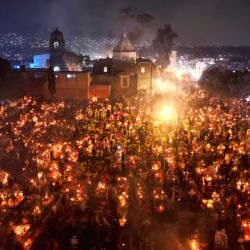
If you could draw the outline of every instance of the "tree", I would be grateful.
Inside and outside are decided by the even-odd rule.
[[[11,65],[8,61],[8,60],[0,58],[0,82],[1,94],[1,98],[6,98],[15,96],[18,97],[22,96],[24,93],[24,88],[22,76],[18,73],[12,71]]]
[[[81,66],[83,70],[90,70],[93,66],[93,64],[89,56],[90,55],[81,55],[80,53]]]
[[[246,97],[250,96],[250,75],[248,72],[246,75],[245,73],[242,77],[241,82],[242,83],[240,89],[241,89],[241,93],[242,97]]]
[[[8,60],[1,58],[0,59],[0,80],[5,81],[7,77],[11,70],[11,65],[8,61]]]
[[[171,25],[167,24],[169,25],[165,25],[164,28],[159,28],[157,32],[156,38],[152,41],[152,46],[155,50],[157,52],[158,58],[157,60],[158,64],[165,68],[168,66],[169,62],[169,56],[173,46],[174,41],[177,37],[177,35],[172,29]]]
[[[234,72],[223,67],[219,66],[215,66],[211,67],[204,71],[199,81],[199,83],[200,87],[212,93],[213,94],[218,95],[223,97],[242,98],[246,97],[250,95],[250,73],[246,72]]]
[[[54,96],[56,92],[56,80],[54,71],[52,66],[49,67],[48,76],[48,89],[52,97],[53,96]]]

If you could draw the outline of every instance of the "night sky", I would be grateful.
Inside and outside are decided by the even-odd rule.
[[[118,18],[120,8],[130,7],[134,10],[135,14],[146,12],[156,17],[152,25],[151,29],[148,29],[148,34],[152,34],[161,26],[170,23],[175,31],[177,32],[179,41],[183,42],[208,43],[223,45],[250,45],[250,0],[146,0],[44,0],[1,0],[0,5],[0,33],[11,32],[21,32],[30,33],[38,31],[47,32],[57,26],[68,35],[81,35],[94,37],[105,35],[109,29],[115,32],[115,34],[119,34],[118,30],[122,26]],[[128,28],[133,29],[133,25]]]

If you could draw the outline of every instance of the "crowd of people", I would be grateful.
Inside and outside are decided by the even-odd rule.
[[[47,100],[39,98],[25,97],[20,100],[4,103],[0,111],[1,165],[2,171],[6,171],[5,180],[0,187],[0,207],[5,207],[4,212],[0,211],[0,246],[4,247],[20,243],[20,249],[139,249],[143,250],[180,249],[214,249],[218,247],[235,250],[248,246],[250,238],[249,195],[250,135],[249,124],[250,104],[243,100],[222,100],[196,88],[189,87],[175,93],[148,95],[142,93],[132,97],[124,97],[119,100],[93,100],[88,105],[80,102]],[[1,193],[12,190],[17,184],[23,195],[22,199],[15,203],[15,195],[11,195],[12,203],[1,198]]]

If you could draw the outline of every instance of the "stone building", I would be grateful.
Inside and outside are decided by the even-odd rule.
[[[76,99],[87,100],[93,97],[104,99],[111,97],[118,97],[125,94],[130,95],[136,94],[138,90],[143,90],[150,93],[153,87],[156,76],[156,67],[152,61],[146,58],[137,58],[136,50],[124,31],[120,40],[113,51],[113,58],[109,58],[93,61],[93,67],[89,72],[82,71],[81,64],[82,57],[66,50],[64,37],[62,32],[57,29],[50,34],[49,50],[50,54],[49,64],[53,67],[56,77],[56,97],[64,99]],[[25,94],[36,95],[41,95],[47,97],[51,97],[48,88],[48,69],[45,68],[46,64],[46,57],[42,58],[38,58],[34,65],[44,65],[43,69],[36,68],[35,70],[20,71],[13,72],[13,79],[22,83]]]
[[[109,85],[111,88],[111,97],[117,97],[123,94],[135,94],[137,90],[136,74],[136,70],[135,63],[126,61],[119,61],[108,58],[106,59],[101,59],[95,62],[92,72],[92,85]]]
[[[68,99],[85,100],[89,99],[90,88],[91,76],[90,72],[71,72],[55,72],[56,90],[55,97],[61,99]],[[12,78],[17,80],[21,83],[22,87],[23,94],[27,95],[36,96],[50,97],[51,96],[48,89],[48,71],[34,70],[28,71],[15,71],[12,73],[13,77]]]
[[[153,83],[155,78],[156,72],[156,68],[155,66],[150,59],[146,59],[138,58],[137,61],[137,89],[140,90],[144,90],[148,92],[151,92],[153,87]]]
[[[131,95],[136,94],[138,90],[144,90],[150,92],[152,88],[153,84],[153,79],[155,74],[156,68],[153,62],[149,59],[137,58],[137,54],[135,49],[133,45],[127,36],[127,34],[124,30],[122,37],[116,46],[113,51],[113,58],[102,59],[94,61],[94,66],[92,70],[92,85],[110,85],[111,89],[111,96],[116,97],[125,94]]]

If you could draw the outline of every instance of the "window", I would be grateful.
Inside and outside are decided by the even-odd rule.
[[[76,75],[74,74],[67,74],[67,78],[69,79],[76,78]]]
[[[145,73],[145,67],[141,67],[141,73]]]
[[[105,74],[106,73],[108,72],[108,67],[106,65],[103,70]]]
[[[122,77],[121,80],[121,86],[124,88],[128,88],[129,86],[129,78],[127,77]]]

